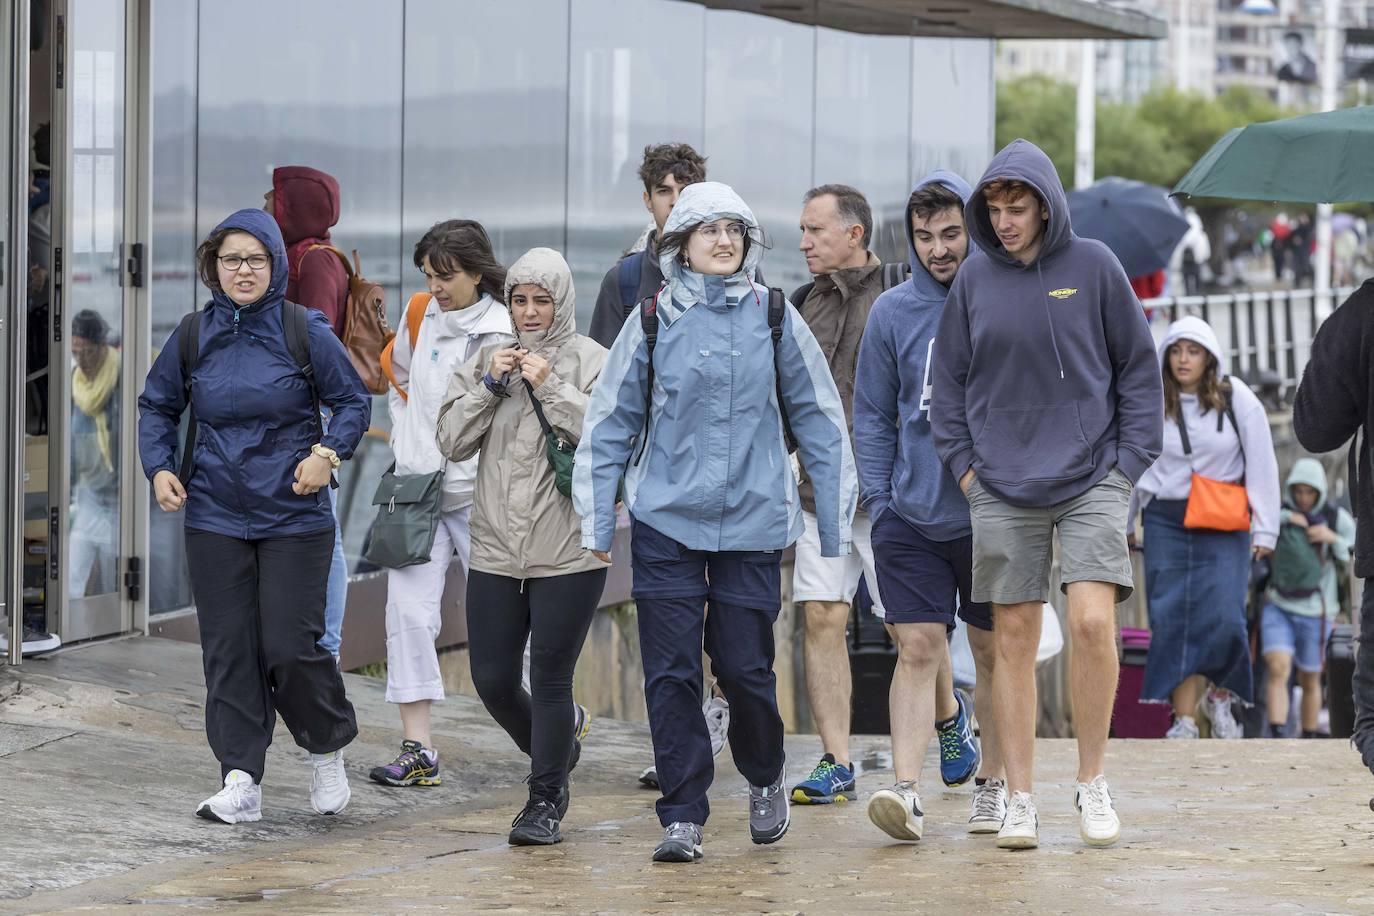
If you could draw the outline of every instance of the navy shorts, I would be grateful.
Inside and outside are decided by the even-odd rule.
[[[879,590],[887,624],[920,623],[942,623],[953,630],[956,612],[970,626],[985,630],[993,629],[992,605],[970,601],[972,578],[972,535],[949,541],[937,541],[927,538],[889,507],[873,524],[872,539]]]

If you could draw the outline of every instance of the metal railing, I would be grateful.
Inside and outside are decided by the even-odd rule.
[[[1146,300],[1142,304],[1152,316],[1151,326],[1157,340],[1162,339],[1169,323],[1186,315],[1196,315],[1209,323],[1216,333],[1227,359],[1228,371],[1258,387],[1262,373],[1273,373],[1279,383],[1281,397],[1290,401],[1310,355],[1312,339],[1324,318],[1354,291],[1355,287],[1345,287],[1320,296],[1312,289],[1272,290],[1201,296],[1170,297]]]

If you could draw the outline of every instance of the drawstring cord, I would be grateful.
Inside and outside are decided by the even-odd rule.
[[[1043,274],[1038,256],[1036,262],[1037,273],[1041,290],[1048,323],[1053,351],[1055,355],[1061,380],[1065,380],[1065,372],[1057,342],[1051,309],[1048,301],[1050,297],[1043,281]]]

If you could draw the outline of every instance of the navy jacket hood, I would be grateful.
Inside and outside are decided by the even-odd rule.
[[[289,274],[286,248],[279,225],[272,215],[261,209],[242,209],[232,214],[216,226],[214,232],[225,230],[241,231],[253,236],[265,246],[272,259],[271,279],[267,289],[259,300],[248,306],[238,306],[224,290],[213,291],[212,299],[217,304],[233,310],[239,310],[249,308],[258,309],[280,304],[285,297]]]
[[[1066,193],[1053,163],[1042,150],[1029,141],[1018,138],[1001,150],[992,160],[973,194],[965,197],[965,217],[970,237],[994,260],[1009,266],[1022,267],[1022,263],[1005,250],[991,224],[983,191],[987,184],[999,179],[1012,179],[1022,181],[1036,190],[1050,215],[1044,229],[1044,240],[1036,260],[1044,261],[1066,247],[1074,237]]]

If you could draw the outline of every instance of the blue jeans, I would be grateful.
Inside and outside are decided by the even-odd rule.
[[[341,643],[341,633],[345,612],[348,572],[343,547],[343,539],[338,516],[337,499],[333,487],[327,487],[335,522],[335,537],[326,593],[325,632],[318,645],[335,656],[339,655]]]

